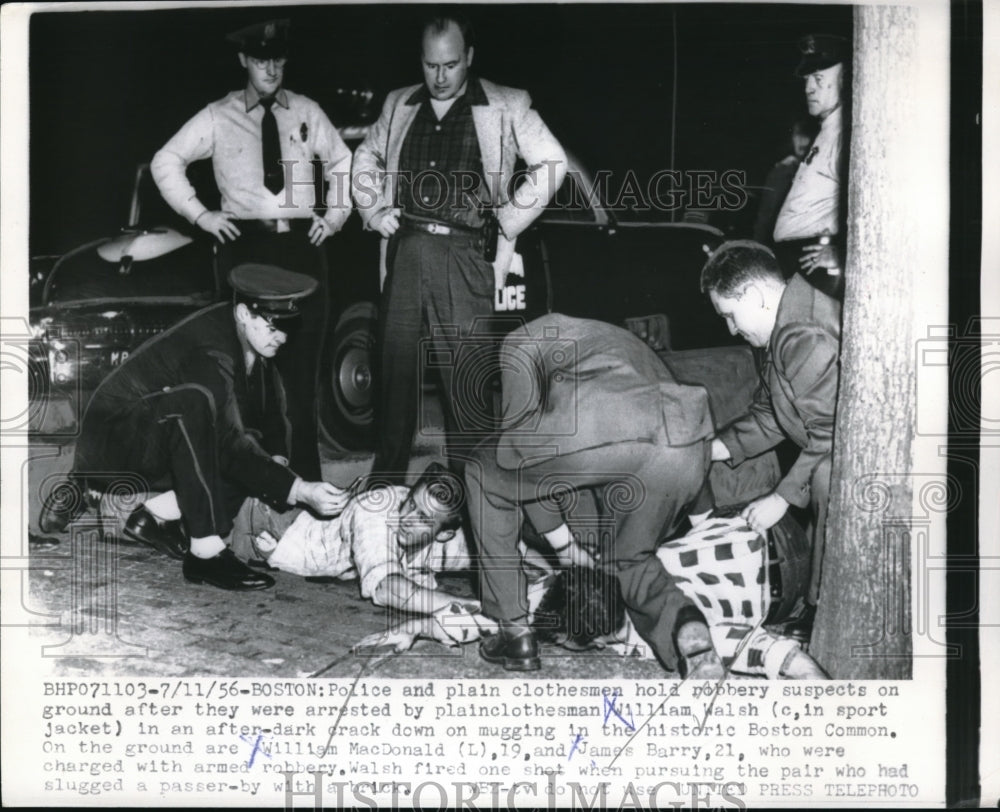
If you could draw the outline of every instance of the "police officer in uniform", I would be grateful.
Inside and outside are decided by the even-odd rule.
[[[303,505],[322,515],[335,514],[346,504],[347,494],[329,483],[301,479],[288,465],[290,428],[285,409],[284,390],[272,360],[286,341],[290,324],[300,314],[299,303],[316,289],[315,279],[270,265],[242,264],[228,275],[235,299],[200,310],[141,346],[97,388],[85,412],[70,481],[55,489],[43,507],[39,522],[44,533],[58,532],[83,511],[90,492],[106,490],[110,482],[123,473],[138,477],[147,492],[167,489],[138,508],[126,521],[125,535],[183,559],[183,575],[189,581],[234,590],[264,589],[273,585],[273,579],[242,564],[224,542],[241,503],[251,495],[277,506]]]
[[[302,305],[302,320],[279,364],[287,388],[293,427],[291,460],[307,478],[320,478],[316,408],[319,368],[329,309],[328,272],[325,250],[318,247],[341,228],[352,210],[348,188],[351,152],[316,101],[282,87],[289,48],[289,20],[270,20],[232,32],[226,39],[235,47],[247,77],[247,85],[202,108],[156,153],[151,163],[152,175],[164,199],[178,213],[220,241],[220,264],[224,271],[242,262],[260,262],[292,267],[318,281],[317,293]],[[190,163],[210,158],[221,199],[220,210],[208,210],[185,175]],[[325,201],[317,200],[314,161],[321,162],[327,192]],[[316,211],[326,203],[321,217]]]
[[[850,87],[847,72],[850,62],[849,46],[845,38],[824,34],[804,36],[799,43],[802,58],[794,73],[804,79],[808,113],[820,121],[820,130],[799,166],[776,220],[773,234],[775,253],[787,277],[799,272],[815,286],[829,295],[841,298],[843,291],[843,263],[845,241],[844,216],[846,212],[845,199],[849,116],[844,110]]]

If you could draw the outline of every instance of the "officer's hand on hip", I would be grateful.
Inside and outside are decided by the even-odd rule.
[[[234,216],[231,212],[217,211],[206,211],[196,219],[195,223],[206,232],[211,234],[224,244],[228,240],[235,240],[241,233],[237,226],[232,221]]]
[[[501,290],[506,284],[506,277],[511,266],[515,250],[515,241],[506,239],[502,234],[498,236],[497,245],[497,250],[496,257],[493,263],[496,289]]]
[[[739,515],[744,518],[751,529],[758,533],[763,534],[781,519],[789,508],[789,504],[783,497],[776,493],[772,493],[750,503]]]
[[[349,492],[326,482],[303,482],[299,487],[298,498],[299,504],[304,504],[312,509],[321,516],[327,517],[336,516],[345,508],[350,497]]]
[[[333,228],[328,221],[322,218],[314,216],[312,224],[308,233],[308,237],[311,244],[315,246],[319,246],[330,236],[334,233]]]
[[[803,247],[799,262],[801,270],[807,274],[818,268],[835,269],[840,267],[839,252],[837,246],[828,242],[818,242]]]
[[[384,238],[388,238],[398,230],[400,225],[399,217],[402,209],[396,208],[384,210],[375,215],[370,222],[370,227],[377,232]]]

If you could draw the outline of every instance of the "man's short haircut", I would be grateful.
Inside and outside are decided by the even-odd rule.
[[[544,642],[550,642],[576,649],[590,648],[595,638],[616,633],[625,624],[626,611],[618,578],[613,574],[585,567],[574,566],[559,572],[552,581],[535,611],[532,626],[539,638]]]
[[[749,240],[733,240],[722,244],[711,255],[702,270],[700,279],[701,291],[706,294],[714,290],[718,296],[730,298],[740,293],[747,284],[754,281],[783,281],[784,277],[773,252],[762,244]]]
[[[421,42],[428,31],[435,35],[439,35],[445,32],[451,24],[455,24],[461,32],[466,52],[475,45],[475,32],[470,20],[458,11],[446,6],[436,8],[425,20],[421,30]]]
[[[422,485],[426,487],[429,498],[437,510],[434,517],[440,521],[439,531],[456,530],[462,525],[462,507],[465,497],[461,480],[439,463],[433,462],[425,469],[411,489],[411,494]]]

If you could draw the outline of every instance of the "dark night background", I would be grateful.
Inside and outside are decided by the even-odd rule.
[[[419,82],[418,23],[427,7],[380,5],[38,13],[32,17],[30,35],[30,233],[32,254],[60,253],[89,240],[113,234],[126,220],[133,174],[201,106],[244,84],[245,76],[223,38],[228,31],[271,17],[290,17],[296,45],[286,73],[286,85],[319,101],[337,125],[347,123],[338,111],[338,88],[372,88],[379,96],[393,87]],[[783,143],[790,119],[805,112],[801,80],[792,77],[798,36],[812,31],[851,35],[852,8],[847,5],[489,5],[469,9],[479,34],[474,70],[490,79],[530,90],[542,115],[563,142],[591,168],[648,175],[659,169],[743,169],[751,184],[760,182],[770,165],[787,153]],[[977,320],[982,216],[981,177],[982,5],[974,0],[956,0],[952,5],[952,96],[950,321],[961,326]],[[966,581],[951,573],[948,604],[962,624],[949,629],[949,642],[962,644],[964,656],[948,663],[949,806],[968,806],[978,798],[976,737],[979,729],[978,639]],[[966,453],[974,464],[953,463],[950,472],[962,482],[966,509],[949,514],[949,553],[974,558],[978,552],[975,468],[979,458],[975,439],[964,449],[951,435],[953,454]],[[676,135],[670,134],[674,106]]]
[[[420,81],[418,24],[428,10],[425,6],[339,5],[135,11],[48,12],[33,16],[30,31],[30,94],[31,253],[60,253],[86,241],[113,233],[126,222],[133,174],[198,108],[245,84],[245,76],[224,34],[243,25],[278,16],[292,19],[294,48],[286,72],[285,85],[318,101],[338,126],[349,122],[338,100],[337,89],[372,88],[378,104],[386,90]],[[479,35],[473,70],[492,80],[530,90],[537,108],[561,141],[591,169],[608,169],[618,178],[630,168],[643,180],[658,169],[745,169],[749,184],[760,183],[771,164],[788,153],[783,141],[791,118],[805,112],[802,82],[791,74],[799,58],[795,42],[805,32],[829,32],[850,36],[852,11],[849,6],[636,4],[630,5],[475,5],[468,10]],[[673,167],[671,163],[671,109],[677,109]]]

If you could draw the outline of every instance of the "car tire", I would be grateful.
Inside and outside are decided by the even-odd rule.
[[[375,446],[374,403],[376,392],[373,373],[374,350],[377,322],[377,308],[372,302],[357,302],[346,309],[339,317],[335,328],[328,341],[328,348],[321,367],[319,422],[322,438],[337,451],[370,451]]]

